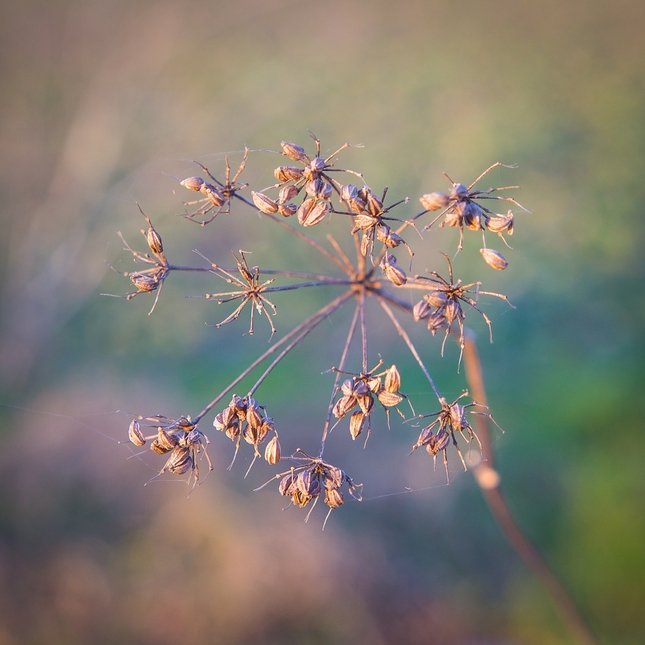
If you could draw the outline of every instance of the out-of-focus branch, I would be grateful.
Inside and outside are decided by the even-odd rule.
[[[583,645],[598,645],[598,641],[592,633],[566,589],[518,524],[509,507],[503,494],[500,475],[495,468],[495,459],[491,436],[490,419],[484,415],[474,415],[478,435],[483,447],[483,458],[473,469],[475,478],[496,521],[515,551],[540,582],[545,590],[551,597],[563,620],[568,626],[577,642]],[[474,332],[465,329],[464,365],[470,393],[474,400],[483,405],[487,405],[487,401],[482,368],[477,349]]]

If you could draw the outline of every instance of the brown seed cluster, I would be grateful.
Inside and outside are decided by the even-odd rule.
[[[446,472],[447,481],[450,481],[448,466],[447,448],[451,441],[461,460],[464,470],[467,470],[466,463],[457,441],[455,433],[459,433],[467,440],[469,448],[474,438],[481,452],[482,445],[480,441],[466,417],[467,409],[473,407],[486,408],[474,401],[465,405],[459,403],[460,399],[468,395],[465,393],[450,404],[444,399],[440,399],[441,408],[439,412],[421,417],[436,416],[435,420],[423,429],[412,449],[414,451],[421,447],[425,447],[427,451],[432,457],[436,469],[436,459],[439,452],[443,452],[443,459]],[[486,416],[493,420],[490,414],[481,410],[470,410],[470,414],[478,414]]]
[[[234,394],[228,406],[221,412],[216,415],[213,425],[216,429],[226,434],[236,445],[234,461],[240,446],[242,438],[254,447],[254,457],[251,467],[256,458],[260,456],[259,447],[266,439],[270,432],[274,432],[273,436],[266,446],[264,456],[267,462],[274,465],[280,461],[281,451],[273,419],[267,416],[265,407],[260,405],[256,400],[249,396],[243,398]]]
[[[509,264],[500,252],[486,249],[484,231],[489,230],[498,234],[504,242],[508,246],[503,234],[513,235],[514,217],[513,211],[509,210],[505,215],[492,212],[480,203],[485,200],[500,200],[509,202],[528,212],[524,207],[512,198],[492,194],[499,191],[519,188],[516,186],[507,186],[482,190],[474,188],[477,183],[492,170],[504,165],[498,162],[486,169],[474,182],[467,186],[453,181],[448,175],[444,173],[452,185],[450,193],[436,192],[423,195],[419,200],[425,211],[441,211],[437,217],[423,229],[428,230],[436,221],[443,218],[439,227],[458,227],[460,231],[458,250],[463,249],[464,230],[481,231],[483,240],[482,256],[485,262],[494,269],[502,270]]]
[[[171,419],[161,416],[133,419],[129,425],[128,438],[136,447],[142,447],[151,439],[150,450],[155,453],[161,455],[168,454],[168,458],[157,477],[167,472],[177,475],[184,475],[190,471],[188,482],[193,481],[193,488],[198,482],[199,476],[198,456],[203,453],[207,461],[210,471],[213,467],[207,451],[209,440],[198,428],[197,424],[193,422],[189,416],[182,416],[177,419]],[[145,436],[142,430],[141,421],[148,422],[144,427],[157,427],[157,433]]]
[[[333,414],[339,421],[358,406],[356,411],[351,414],[349,427],[350,434],[354,440],[361,434],[367,423],[368,438],[371,431],[371,415],[376,398],[383,407],[389,420],[389,408],[398,406],[406,396],[400,392],[401,378],[397,367],[393,364],[390,368],[380,373],[374,374],[375,370],[366,374],[356,374],[344,381],[340,389],[342,396],[337,400],[332,409]]]
[[[383,407],[389,428],[391,408],[405,419],[398,405],[409,398],[401,392],[401,374],[395,364],[381,370],[383,346],[378,348],[378,365],[369,371],[374,357],[368,337],[373,323],[372,308],[367,314],[368,299],[393,323],[397,337],[404,341],[428,381],[442,408],[422,431],[412,451],[423,446],[434,459],[442,452],[448,478],[448,447],[452,444],[466,465],[455,435],[480,444],[467,418],[467,413],[491,416],[475,402],[461,404],[459,398],[449,404],[437,388],[424,361],[425,347],[417,349],[397,317],[403,315],[425,324],[432,335],[443,329],[442,354],[449,334],[457,338],[461,355],[464,351],[466,315],[472,308],[484,318],[492,341],[492,322],[480,307],[479,296],[492,296],[509,302],[503,294],[481,290],[481,282],[464,283],[454,278],[452,264],[447,255],[448,279],[424,266],[420,276],[412,273],[413,260],[418,262],[405,231],[412,226],[420,235],[416,221],[433,211],[439,214],[421,230],[427,231],[438,221],[440,226],[460,229],[458,251],[463,249],[464,230],[482,232],[481,256],[488,266],[501,271],[509,265],[504,255],[486,245],[485,232],[491,232],[503,239],[514,232],[515,212],[496,213],[485,206],[501,200],[528,211],[512,198],[497,193],[517,186],[479,189],[475,186],[501,163],[493,164],[468,186],[449,179],[451,191],[426,193],[420,199],[423,210],[415,215],[393,216],[394,209],[409,202],[407,197],[385,206],[388,188],[376,195],[358,171],[334,167],[337,156],[351,144],[345,144],[326,157],[321,154],[321,142],[314,136],[315,152],[310,155],[300,144],[283,141],[279,153],[289,161],[274,169],[275,185],[251,191],[249,200],[240,193],[248,184],[239,182],[249,157],[248,147],[234,175],[226,157],[224,179],[219,179],[200,163],[204,177],[191,176],[180,182],[185,189],[200,193],[200,198],[186,203],[182,216],[205,227],[221,213],[229,214],[233,202],[252,208],[262,222],[274,223],[293,234],[293,239],[329,260],[333,271],[322,275],[282,268],[249,266],[246,250],[233,253],[235,267],[226,268],[197,252],[209,265],[198,267],[171,264],[166,257],[161,236],[144,213],[148,228],[141,231],[150,252],[138,252],[122,240],[136,263],[147,265],[141,270],[124,273],[137,290],[123,296],[129,300],[142,293],[156,293],[153,311],[165,280],[174,271],[203,272],[224,281],[226,286],[201,296],[220,304],[233,303],[235,309],[217,324],[217,328],[237,320],[245,310],[250,312],[249,335],[254,333],[254,314],[266,317],[270,325],[272,346],[235,377],[197,416],[171,419],[162,416],[135,419],[127,432],[131,443],[140,448],[150,441],[152,452],[168,455],[160,474],[187,474],[196,484],[199,478],[197,459],[210,443],[196,424],[258,367],[265,370],[245,397],[233,393],[229,404],[215,415],[213,425],[235,444],[232,466],[243,440],[254,447],[250,467],[262,456],[270,466],[282,461],[281,448],[273,419],[256,399],[256,393],[279,363],[325,320],[347,303],[354,303],[355,312],[337,368],[330,369],[337,374],[322,432],[320,453],[314,458],[299,450],[287,458],[297,465],[278,475],[280,493],[298,507],[313,506],[321,496],[331,511],[343,504],[343,485],[358,500],[357,485],[340,469],[322,460],[329,432],[343,419],[348,417],[350,437],[370,436],[373,424],[372,413],[377,402]],[[275,341],[277,308],[270,299],[272,293],[310,288],[330,294],[328,303]],[[337,226],[321,243],[317,227],[324,220]],[[395,252],[404,246],[411,262],[407,270],[399,265]],[[140,422],[155,429],[155,434],[145,436]],[[357,185],[336,179],[343,172]],[[415,305],[414,291],[423,292]],[[346,249],[354,246],[354,260]],[[360,352],[351,348],[358,341]]]
[[[314,506],[322,495],[325,504],[329,507],[330,511],[340,507],[344,502],[344,496],[341,490],[342,486],[346,483],[349,495],[360,502],[362,498],[360,492],[362,484],[355,484],[351,478],[342,470],[318,458],[311,457],[298,450],[298,456],[292,457],[303,464],[275,476],[280,479],[279,488],[280,494],[286,497],[290,497],[293,504],[300,507],[307,507],[311,502]]]

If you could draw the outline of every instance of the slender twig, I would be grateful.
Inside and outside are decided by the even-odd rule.
[[[192,418],[195,425],[204,416],[236,385],[241,381],[269,356],[279,350],[283,345],[309,325],[319,317],[324,318],[354,294],[351,290],[346,292],[315,313],[293,329],[275,344],[254,361],[216,397],[196,416]]]
[[[376,294],[377,299],[388,316],[392,321],[397,331],[407,345],[426,377],[439,401],[443,399],[433,380],[414,346],[409,337],[396,318],[388,305],[382,295]]]
[[[599,645],[597,641],[565,587],[546,562],[543,556],[532,543],[517,522],[503,494],[500,477],[495,468],[495,461],[492,443],[489,416],[477,414],[474,420],[477,427],[477,433],[483,446],[484,460],[474,467],[475,478],[494,517],[500,528],[515,551],[540,582],[579,644],[584,645]],[[464,361],[469,390],[474,400],[483,406],[487,405],[482,366],[480,362],[473,331],[465,329]]]

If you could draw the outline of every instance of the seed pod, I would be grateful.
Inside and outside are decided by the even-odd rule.
[[[452,199],[465,199],[468,195],[468,189],[465,185],[457,183],[458,184],[454,184],[450,195]]]
[[[373,409],[374,401],[372,394],[371,393],[366,395],[357,397],[357,401],[361,410],[365,415],[369,415]]]
[[[260,408],[256,400],[251,397],[247,405],[246,414],[246,419],[249,425],[250,426],[255,429],[259,428],[263,422],[263,418],[260,412]]]
[[[331,489],[326,489],[325,494],[324,500],[326,505],[333,509],[340,507],[344,502],[342,492],[335,488]]]
[[[480,206],[474,202],[468,202],[464,210],[464,225],[470,230],[481,230],[482,227],[481,223],[483,212]]]
[[[246,442],[253,445],[257,445],[259,443],[258,439],[257,428],[246,425],[243,433],[243,437]]]
[[[492,249],[484,248],[479,250],[482,255],[484,260],[488,265],[497,270],[503,270],[507,268],[508,262],[501,253]]]
[[[310,503],[313,498],[311,496],[304,494],[299,490],[295,490],[291,496],[293,504],[299,507],[304,508]]]
[[[407,277],[404,271],[397,265],[395,256],[386,253],[381,261],[380,266],[389,280],[397,286],[403,286],[407,281]]]
[[[316,203],[314,199],[308,198],[303,201],[299,207],[297,213],[299,222],[302,226],[309,216],[310,211],[313,209]]]
[[[297,181],[302,178],[303,174],[303,170],[300,168],[292,166],[280,166],[274,170],[274,175],[277,180],[281,182],[293,181]]]
[[[363,380],[355,381],[353,389],[353,394],[358,397],[359,396],[364,396],[369,394],[370,390],[368,384]]]
[[[434,335],[440,329],[444,328],[448,326],[448,322],[445,315],[442,311],[436,311],[429,315],[427,321],[427,327],[430,332]]]
[[[181,185],[190,190],[195,191],[200,191],[201,187],[205,183],[203,179],[199,177],[190,177],[180,182],[180,186]]]
[[[312,159],[308,167],[310,168],[312,173],[318,174],[324,170],[326,166],[325,160],[320,157],[316,157]]]
[[[162,455],[160,454],[165,454],[172,449],[161,444],[159,437],[150,444],[150,449],[157,454]]]
[[[167,451],[171,450],[178,444],[177,440],[175,436],[166,432],[162,427],[159,427],[157,440],[158,444]]]
[[[129,426],[128,433],[128,438],[135,446],[140,447],[146,444],[146,440],[141,430],[140,423],[136,420],[132,420]]]
[[[279,204],[278,210],[279,214],[286,218],[295,215],[298,209],[297,205],[293,203],[288,203],[286,204]]]
[[[294,143],[282,141],[281,145],[283,152],[283,154],[296,161],[302,161],[308,157],[305,153],[304,148]]]
[[[297,187],[292,184],[280,188],[279,194],[278,203],[281,204],[285,203],[294,198],[298,195],[299,191]]]
[[[278,210],[278,204],[267,196],[265,194],[253,191],[251,191],[252,198],[255,205],[260,211],[266,214],[275,214]]]
[[[323,181],[317,177],[306,182],[305,187],[305,191],[308,196],[313,198],[317,198],[319,190],[321,190],[323,185]]]
[[[514,217],[512,210],[509,210],[507,214],[489,218],[486,224],[488,229],[498,234],[507,231],[508,235],[513,235]]]
[[[322,182],[321,188],[317,191],[316,196],[317,198],[326,201],[330,201],[332,194],[332,189],[331,185],[325,182]]]
[[[351,395],[345,395],[339,399],[333,407],[332,412],[336,418],[341,419],[357,404],[357,400],[355,396]]]
[[[428,194],[424,194],[419,200],[423,208],[428,211],[436,211],[447,207],[451,200],[449,196],[442,192],[435,192]]]
[[[312,485],[313,480],[312,471],[308,469],[305,469],[298,474],[295,481],[295,485],[298,491],[299,491],[304,495],[310,495],[309,491]]]
[[[228,438],[232,441],[236,441],[241,431],[241,422],[239,420],[235,420],[235,421],[229,424],[226,428],[225,433]]]
[[[445,292],[441,291],[434,291],[425,295],[424,299],[430,306],[438,308],[438,309],[443,307],[448,303],[448,298]]]
[[[171,455],[165,467],[173,474],[180,475],[184,474],[193,467],[193,457],[192,459],[190,448],[177,447]]]
[[[445,227],[443,226],[452,227],[457,227],[462,225],[463,220],[462,216],[459,211],[452,209],[446,212],[443,222],[441,222],[440,227]]]
[[[150,292],[156,290],[159,285],[159,279],[155,275],[135,272],[130,274],[129,277],[134,286],[141,292]]]
[[[401,383],[401,377],[396,365],[392,365],[388,370],[385,376],[384,387],[386,391],[392,393],[396,393],[399,391]]]
[[[279,486],[279,491],[281,495],[286,496],[290,496],[293,494],[295,487],[294,481],[294,477],[293,473],[289,473],[281,479]]]
[[[402,396],[396,393],[390,392],[383,390],[377,395],[379,401],[383,406],[388,407],[392,407],[397,405],[403,400]]]
[[[266,461],[271,465],[275,465],[280,461],[281,455],[281,450],[279,442],[277,436],[274,436],[268,443],[266,447],[264,456]]]
[[[216,187],[210,183],[204,182],[201,186],[199,190],[203,194],[210,200],[213,205],[218,206],[223,206],[226,200],[222,192]]]
[[[427,452],[434,457],[442,450],[446,449],[450,440],[450,435],[444,428],[440,428],[436,435],[432,434],[425,443]]]
[[[367,192],[365,201],[367,209],[372,215],[377,216],[381,214],[383,210],[383,203],[371,190]]]
[[[340,196],[341,200],[348,202],[351,202],[358,199],[358,190],[356,186],[349,184],[341,187]]]
[[[245,400],[234,393],[231,400],[229,407],[233,408],[239,419],[243,421],[246,420],[246,414],[247,404]]]
[[[315,498],[319,496],[322,492],[323,488],[320,481],[316,478],[312,478],[309,488],[309,494],[311,498]]]
[[[307,209],[303,209],[305,203],[312,200],[305,200],[298,211],[298,218],[301,225],[306,227],[313,226],[321,222],[324,218],[329,210],[329,206],[327,202],[319,202],[312,207],[308,207]]]
[[[350,434],[354,440],[361,434],[363,427],[365,422],[366,416],[362,411],[355,411],[350,418],[349,429]]]
[[[455,320],[460,320],[464,318],[463,312],[460,305],[458,301],[452,298],[447,304],[444,309],[444,314],[447,321],[449,325]]]
[[[405,241],[397,234],[392,231],[386,224],[382,224],[377,227],[376,232],[377,240],[381,242],[390,248],[394,248],[398,247],[402,243]]]
[[[458,431],[468,426],[467,420],[465,416],[465,407],[457,403],[450,406],[450,416],[451,420],[454,430]]]
[[[360,230],[364,231],[368,230],[372,228],[378,224],[378,219],[366,213],[362,213],[357,215],[354,219],[354,227],[352,231],[352,234]]]
[[[324,487],[327,489],[336,488],[340,488],[344,481],[346,477],[344,471],[334,466],[329,465],[327,469],[325,478],[324,479]]]
[[[146,234],[146,240],[150,249],[155,255],[159,255],[163,253],[163,246],[161,237],[155,229],[150,225]]]
[[[378,377],[373,377],[369,380],[367,384],[369,389],[372,393],[378,393],[382,388],[381,378],[377,376]]]

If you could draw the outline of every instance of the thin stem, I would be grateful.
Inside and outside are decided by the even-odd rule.
[[[319,458],[322,458],[324,450],[326,439],[328,435],[334,403],[334,399],[338,389],[338,385],[341,377],[341,372],[344,368],[346,360],[354,333],[357,325],[360,308],[360,302],[356,307],[345,344],[338,368],[336,372],[336,376],[328,409],[322,436],[321,441],[321,446]]]
[[[234,387],[267,358],[292,338],[298,334],[305,328],[319,317],[324,317],[334,310],[353,295],[353,291],[348,291],[340,296],[318,311],[294,328],[279,341],[265,352],[252,363],[200,412],[197,416],[193,417],[193,422],[197,423]]]
[[[377,293],[376,296],[378,299],[380,304],[392,321],[400,336],[401,336],[424,373],[440,403],[443,398],[439,392],[433,380],[406,332],[401,326],[383,297],[383,296]]]
[[[336,309],[340,307],[353,293],[353,291],[348,291],[335,301],[337,305],[332,309],[327,311],[323,314],[318,314],[315,320],[312,320],[310,325],[303,331],[278,355],[248,392],[248,397],[252,396],[257,389],[271,372],[288,353],[295,347],[329,315]]]
[[[499,474],[494,469],[495,460],[492,444],[489,417],[485,415],[476,415],[475,420],[478,435],[483,445],[484,455],[487,461],[482,461],[474,468],[475,478],[494,517],[500,528],[515,551],[540,582],[559,612],[562,619],[568,626],[577,642],[583,645],[598,645],[598,642],[562,583],[546,562],[544,558],[519,526],[508,505],[502,491]],[[470,393],[479,404],[486,405],[487,401],[482,368],[475,341],[474,333],[470,330],[465,331],[464,361]]]
[[[368,370],[368,341],[365,310],[366,294],[364,286],[361,292],[359,304],[360,308],[361,327],[362,345],[362,370],[363,374],[367,374]]]

